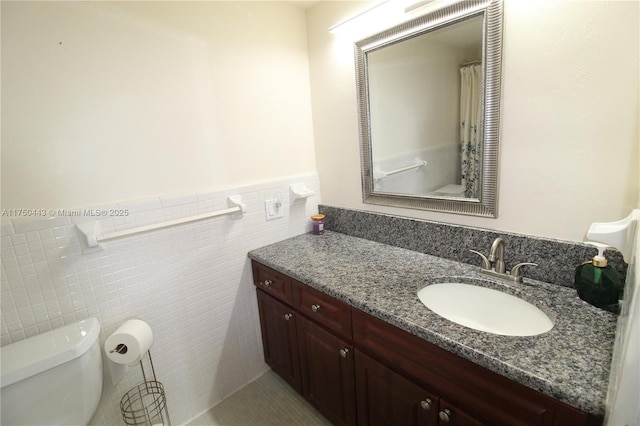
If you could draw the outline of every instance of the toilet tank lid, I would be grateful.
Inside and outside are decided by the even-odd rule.
[[[1,388],[30,377],[79,357],[86,353],[97,339],[100,331],[100,324],[96,318],[91,317],[87,319],[40,334],[31,337],[2,347],[0,351],[1,374],[0,381]]]

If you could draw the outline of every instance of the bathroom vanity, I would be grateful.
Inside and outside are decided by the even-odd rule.
[[[524,337],[504,336],[474,330],[449,321],[432,312],[418,300],[417,290],[444,277],[468,277],[491,280],[480,276],[478,267],[338,233],[329,231],[322,235],[306,234],[249,252],[257,293],[266,362],[332,422],[341,425],[439,424],[466,425],[496,424],[509,425],[593,425],[602,422],[616,322],[615,316],[586,304],[569,288],[527,279],[522,284],[500,283],[509,286],[516,286],[554,321],[554,328],[541,335]]]

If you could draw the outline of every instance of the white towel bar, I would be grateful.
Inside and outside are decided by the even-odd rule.
[[[126,236],[163,228],[174,226],[181,224],[197,221],[205,219],[224,215],[242,211],[240,207],[234,207],[209,213],[182,218],[154,224],[108,233],[102,235],[97,238],[97,242],[106,241]]]
[[[80,234],[84,252],[87,253],[101,249],[98,243],[105,241],[154,230],[202,220],[215,217],[237,213],[241,216],[246,212],[246,207],[241,201],[238,195],[233,197],[228,197],[228,201],[233,207],[212,212],[158,223],[103,234],[101,228],[100,221],[77,224],[76,227]]]

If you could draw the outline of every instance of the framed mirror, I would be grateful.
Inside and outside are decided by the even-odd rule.
[[[361,159],[362,190],[364,203],[497,218],[497,199],[502,37],[502,0],[468,0],[458,2],[357,42],[355,46]]]

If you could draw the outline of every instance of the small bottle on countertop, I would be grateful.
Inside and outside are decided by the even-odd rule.
[[[575,274],[575,286],[580,298],[597,307],[617,313],[619,300],[623,287],[617,272],[608,262],[604,255],[604,250],[609,247],[604,244],[589,242],[585,243],[594,246],[598,249],[598,254],[588,261],[577,267]]]
[[[323,234],[324,232],[324,223],[325,215],[323,214],[317,214],[312,216],[311,217],[311,218],[313,222],[313,233],[317,235]]]

